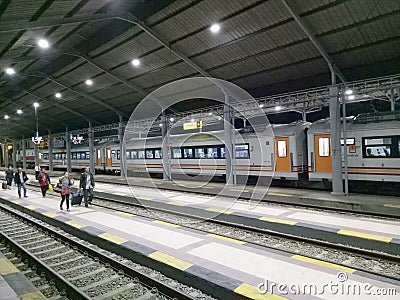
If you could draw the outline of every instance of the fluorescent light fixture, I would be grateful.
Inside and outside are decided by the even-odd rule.
[[[132,63],[132,65],[137,67],[138,66],[140,65],[140,60],[138,59],[133,59],[131,63]]]
[[[264,104],[259,104],[259,107],[262,108],[264,107]]]
[[[346,95],[350,95],[354,92],[350,89],[347,89],[345,92]]]
[[[214,114],[211,112],[209,112],[208,115],[210,115],[210,116]]]
[[[5,69],[5,71],[8,75],[12,75],[16,73],[14,69],[10,67],[9,67]]]
[[[61,93],[56,93],[55,96],[57,98],[61,98],[62,97]]]
[[[39,105],[36,101],[33,105],[35,108],[39,107]]]
[[[49,42],[45,39],[40,39],[37,44],[38,44],[40,48],[45,49],[49,48]]]
[[[215,34],[216,33],[218,33],[219,32],[221,27],[218,23],[215,23],[210,26],[210,31]]]
[[[93,81],[91,79],[87,79],[85,82],[85,84],[89,86],[93,85]]]
[[[174,118],[172,116],[170,119],[171,122],[174,122]]]
[[[159,127],[162,127],[164,125],[161,123],[160,122]]]
[[[6,115],[5,114],[4,119],[8,120],[6,119],[9,119],[9,117],[10,116]]]
[[[355,96],[353,95],[349,95],[348,99],[350,100],[354,100],[355,98]]]
[[[281,106],[275,106],[275,111],[279,111],[283,108]]]
[[[191,122],[195,122],[195,119],[191,119]]]
[[[18,109],[17,112],[17,114],[22,114],[23,113],[21,109]]]

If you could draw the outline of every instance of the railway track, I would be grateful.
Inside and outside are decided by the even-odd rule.
[[[172,279],[166,277],[156,271],[94,246],[61,230],[5,205],[0,205],[0,233],[1,239],[0,248],[6,249],[5,252],[17,256],[16,263],[32,280],[49,299],[137,299],[141,300],[170,299],[212,299],[212,297],[203,294],[199,291],[181,284]]]

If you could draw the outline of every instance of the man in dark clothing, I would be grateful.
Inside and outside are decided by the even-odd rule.
[[[43,198],[46,196],[46,193],[49,188],[49,184],[51,183],[49,175],[45,172],[45,168],[43,167],[42,166],[41,171],[37,177],[38,180],[40,185]]]
[[[17,185],[19,198],[21,198],[21,187],[23,188],[24,192],[24,197],[27,197],[27,191],[25,182],[29,179],[28,178],[25,172],[26,171],[22,171],[22,168],[18,168],[18,172],[15,173],[14,177],[14,181]]]
[[[80,181],[79,190],[83,189],[84,195],[85,208],[86,207],[88,207],[88,203],[92,203],[93,194],[93,190],[95,186],[95,183],[94,178],[92,173],[90,172],[89,167],[85,167],[85,171],[81,174]],[[88,195],[89,197],[89,202],[88,199]]]

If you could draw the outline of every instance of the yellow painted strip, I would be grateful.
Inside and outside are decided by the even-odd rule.
[[[98,236],[109,241],[117,244],[121,244],[128,241],[128,240],[112,234],[107,233],[103,233]]]
[[[121,215],[131,217],[136,215],[129,213],[120,211],[116,211],[115,213]]]
[[[58,215],[56,213],[48,212],[43,212],[42,214],[46,216],[52,218],[54,218]]]
[[[125,196],[128,194],[124,193],[118,192],[113,192],[112,194],[121,196]]]
[[[24,207],[31,210],[34,210],[38,208],[32,205],[28,205]]]
[[[167,226],[173,227],[177,228],[175,227],[180,227],[180,225],[175,224],[159,220],[156,220],[152,222],[159,224],[161,224]]]
[[[14,273],[16,273],[21,272],[6,258],[0,258],[0,275],[6,275]]]
[[[183,271],[187,269],[193,265],[193,264],[162,252],[158,251],[156,251],[147,256],[155,260],[162,262],[175,268]]]
[[[29,293],[19,296],[21,300],[41,300],[48,299],[39,291],[35,291],[37,292],[33,292]]]
[[[152,198],[144,197],[137,197],[135,198],[139,200],[143,200],[147,201],[152,200]]]
[[[269,195],[270,196],[277,196],[290,197],[294,195],[292,194],[278,193],[274,192],[269,192],[268,191],[267,196]]]
[[[265,216],[258,219],[263,221],[277,223],[288,225],[295,225],[297,222],[289,220],[280,219],[267,217],[265,217]]]
[[[289,299],[284,297],[277,295],[269,293],[271,292],[264,293],[266,294],[261,294],[255,286],[245,283],[243,283],[234,290],[235,293],[242,295],[250,299],[259,300],[284,300]]]
[[[231,211],[218,208],[216,208],[210,207],[212,208],[208,208],[205,210],[209,211],[221,213],[226,214],[232,214],[233,212]]]
[[[71,226],[75,227],[79,229],[84,227],[88,225],[86,225],[81,223],[74,220],[69,220],[71,221],[68,221],[65,223]]]
[[[396,205],[398,204],[384,204],[385,207],[387,207],[400,208],[400,204]]]
[[[235,191],[244,192],[248,192],[250,191],[246,189],[232,188],[228,190]]]
[[[21,204],[23,202],[19,200],[15,200],[14,203],[19,204]]]
[[[166,202],[166,204],[180,206],[185,206],[188,204],[184,203],[171,201],[172,202]]]
[[[219,239],[231,242],[238,244],[242,244],[240,245],[246,244],[246,242],[235,239],[222,236],[214,234],[208,234],[208,236]]]
[[[370,234],[359,232],[347,230],[343,230],[343,229],[336,232],[339,234],[345,235],[358,237],[366,239],[379,241],[382,242],[390,243],[392,239],[391,237],[384,236],[372,234]]]
[[[91,208],[102,208],[102,207],[95,205],[90,205]]]
[[[293,255],[291,258],[302,261],[325,267],[326,267],[349,273],[353,273],[357,270],[347,267],[343,266],[328,262],[323,261],[316,259],[311,258],[299,255]]]

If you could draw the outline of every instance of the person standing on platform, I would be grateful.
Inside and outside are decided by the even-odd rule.
[[[49,188],[49,184],[51,183],[50,178],[46,172],[45,173],[45,168],[42,168],[41,171],[37,177],[37,179],[39,182],[43,198],[46,196],[46,193]]]
[[[28,181],[28,178],[25,171],[22,171],[22,169],[20,166],[14,176],[14,181],[17,185],[19,198],[21,198],[21,187],[23,188],[24,192],[24,197],[28,197],[27,194],[26,181]]]
[[[67,172],[65,172],[63,176],[59,178],[59,183],[60,181],[62,189],[61,191],[61,195],[62,199],[60,205],[60,210],[63,210],[63,204],[65,200],[66,202],[67,211],[69,211],[69,197],[71,193],[71,187],[74,183],[74,180],[69,177],[69,173]]]
[[[40,169],[40,164],[37,164],[35,167],[35,177],[38,181],[38,178],[40,173],[41,167]]]
[[[90,172],[89,167],[85,167],[85,171],[81,174],[80,181],[79,190],[83,189],[84,195],[85,208],[86,207],[88,207],[88,203],[92,203],[93,194],[93,190],[95,186],[95,183],[94,178],[92,173]],[[88,198],[89,195],[89,200]]]
[[[12,181],[14,177],[14,172],[11,166],[9,166],[9,167],[5,172],[7,184],[7,188],[10,189],[11,189]]]

